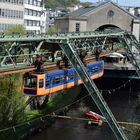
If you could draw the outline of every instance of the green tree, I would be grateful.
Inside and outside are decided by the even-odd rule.
[[[51,34],[55,33],[59,33],[61,30],[56,26],[53,26],[49,27],[46,33]]]
[[[45,7],[49,8],[53,8],[60,7],[62,5],[56,0],[46,0],[45,5]]]
[[[72,4],[80,4],[80,1],[78,0],[46,0],[45,3],[46,7],[51,8],[61,7],[65,7],[65,9],[67,5],[68,6]]]
[[[91,2],[81,2],[81,5],[85,7],[86,7],[92,4]]]
[[[13,26],[7,29],[7,31],[6,29],[4,33],[7,35],[10,35],[14,33],[20,34],[18,33],[22,34],[26,34],[26,31],[24,26],[22,25],[16,25],[14,26]]]
[[[22,84],[18,81],[21,81],[22,75],[20,74],[11,74],[13,75],[1,76],[0,79],[0,112],[0,129],[7,127],[13,126],[14,125],[20,122],[24,117],[26,104],[25,103],[25,97],[22,96],[21,91]]]

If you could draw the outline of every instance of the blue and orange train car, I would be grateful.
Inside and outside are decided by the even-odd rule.
[[[64,89],[70,88],[76,85],[78,85],[82,83],[82,81],[78,75],[77,75],[75,70],[74,68],[70,68],[70,69],[59,70],[54,72],[40,73],[33,72],[29,73],[25,73],[23,79],[23,86],[22,91],[23,89],[23,95],[34,96],[40,96],[53,93]],[[101,61],[94,62],[96,63],[86,65],[86,68],[91,78],[91,79],[95,79],[100,77],[103,75],[104,71],[104,63],[105,62]]]

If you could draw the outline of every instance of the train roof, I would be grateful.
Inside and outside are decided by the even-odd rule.
[[[74,68],[69,66],[68,68],[62,67],[64,68],[60,69],[57,67],[56,67],[53,69],[48,70],[46,69],[42,69],[39,71],[35,70],[25,73],[25,75],[29,75],[27,74],[31,75],[29,74],[36,75],[41,74],[39,75],[44,74],[51,74],[53,72],[57,73],[55,74],[59,73],[60,75],[60,72],[65,73],[65,70],[69,69],[69,72],[71,72],[75,69]],[[101,64],[102,62],[103,64],[103,60],[99,60],[101,61],[97,61],[93,63],[93,62],[88,63],[87,66],[88,67],[90,68],[92,66],[97,66]]]

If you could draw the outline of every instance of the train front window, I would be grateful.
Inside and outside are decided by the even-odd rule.
[[[44,86],[44,79],[40,79],[39,82],[39,88],[43,88]]]
[[[35,76],[30,76],[32,75],[24,77],[24,87],[31,88],[36,88],[37,86],[37,77]]]

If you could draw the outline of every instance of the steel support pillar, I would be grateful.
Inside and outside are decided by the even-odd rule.
[[[120,140],[127,140],[127,138],[124,133],[122,129],[117,123],[117,122],[114,116],[106,103],[99,90],[93,81],[90,77],[84,65],[81,61],[77,53],[70,44],[59,44],[62,49],[63,50],[70,61],[78,74],[83,82],[86,88],[93,100],[94,101],[101,112],[106,119],[110,127],[114,133],[117,139]]]

